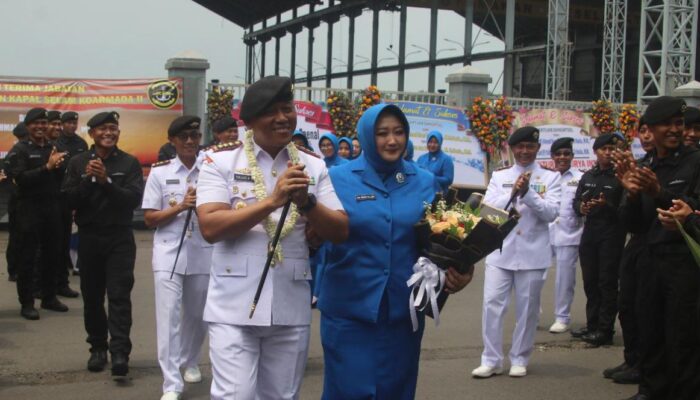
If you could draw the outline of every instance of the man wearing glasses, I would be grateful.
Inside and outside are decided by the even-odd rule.
[[[556,261],[555,298],[555,321],[548,330],[552,333],[564,333],[570,329],[570,311],[574,296],[576,272],[576,263],[578,259],[579,245],[583,228],[583,220],[573,211],[573,201],[578,185],[583,173],[570,167],[574,158],[573,149],[574,138],[562,137],[553,142],[550,149],[550,153],[554,163],[554,169],[561,174],[561,183],[562,191],[559,215],[555,221],[549,225],[550,240]]]
[[[143,191],[143,176],[139,160],[117,148],[120,133],[118,112],[99,112],[88,121],[89,134],[95,144],[87,151],[79,154],[70,160],[62,187],[71,208],[75,210],[75,221],[79,229],[80,241],[78,251],[79,267],[81,274],[81,289],[84,305],[84,323],[88,335],[87,342],[91,345],[88,369],[94,373],[103,370],[107,362],[107,349],[111,354],[113,379],[118,380],[126,378],[128,371],[128,362],[131,349],[130,332],[132,318],[130,294],[134,283],[134,267],[136,248],[132,227],[133,212],[140,204]],[[104,302],[105,293],[107,295],[109,312],[105,313]]]
[[[164,379],[162,400],[178,400],[186,383],[196,383],[202,380],[198,363],[207,328],[203,320],[203,313],[209,280],[210,263],[213,246],[204,240],[200,232],[197,217],[191,214],[196,202],[196,187],[200,166],[197,159],[201,137],[199,117],[186,115],[174,119],[168,130],[168,138],[176,150],[176,157],[153,165],[147,180],[142,204],[146,226],[156,228],[152,261],[155,285],[158,358]],[[183,246],[178,246],[184,232]],[[180,372],[181,367],[184,371],[184,378]]]

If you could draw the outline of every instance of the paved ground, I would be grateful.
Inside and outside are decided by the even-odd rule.
[[[160,399],[162,381],[156,358],[153,284],[150,264],[152,235],[149,231],[136,232],[138,246],[135,288],[133,293],[134,323],[132,334],[134,346],[131,358],[131,380],[127,384],[117,385],[111,381],[108,372],[96,374],[87,372],[85,365],[89,355],[83,328],[81,299],[65,300],[71,309],[66,315],[40,310],[40,321],[26,321],[19,316],[15,287],[7,279],[4,257],[0,263],[0,399]],[[479,364],[481,348],[481,308],[483,281],[483,265],[479,265],[474,281],[461,293],[451,297],[443,313],[441,327],[429,326],[424,334],[417,399],[591,399],[624,399],[634,394],[636,387],[617,385],[601,377],[602,369],[620,363],[622,355],[621,336],[616,336],[614,346],[592,349],[571,340],[569,335],[551,335],[546,330],[552,321],[553,280],[551,273],[543,294],[543,312],[528,377],[518,379],[501,376],[486,380],[473,380],[468,373]],[[315,311],[308,364],[301,399],[318,399],[322,390],[323,364],[318,325],[319,315]],[[186,387],[184,399],[207,399],[210,380],[209,362],[205,352],[202,362],[206,382]],[[579,277],[573,315],[578,327],[584,320],[584,298]],[[513,316],[512,310],[506,318],[506,332],[512,332]],[[0,235],[0,250],[5,248],[7,235],[3,231]],[[72,287],[79,288],[77,276],[72,278]],[[508,333],[504,341],[510,342]]]

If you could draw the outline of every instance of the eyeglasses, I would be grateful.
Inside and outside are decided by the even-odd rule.
[[[572,152],[568,150],[563,150],[565,151],[558,151],[554,153],[554,156],[561,157],[568,157],[573,155],[573,153]]]
[[[183,141],[187,141],[189,139],[188,138],[193,140],[194,141],[199,140],[202,136],[203,135],[199,132],[195,131],[190,131],[192,132],[180,132],[174,136]]]

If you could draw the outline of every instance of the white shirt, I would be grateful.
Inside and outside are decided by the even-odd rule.
[[[505,239],[501,250],[496,250],[486,257],[486,264],[510,270],[546,269],[551,265],[551,254],[548,227],[549,223],[555,220],[559,211],[561,192],[560,173],[544,169],[535,162],[527,167],[516,165],[507,169],[494,172],[490,180],[483,202],[498,208],[504,208],[511,196],[514,185],[518,177],[526,171],[532,171],[529,188],[525,195],[515,201],[515,207],[521,216],[516,226]]]
[[[264,229],[263,220],[240,238],[223,240],[215,244],[214,248],[209,288],[204,314],[204,321],[240,325],[308,325],[311,321],[310,302],[311,298],[309,281],[312,277],[308,256],[308,246],[305,235],[306,219],[300,215],[293,230],[277,244],[282,246],[283,260],[270,269],[253,318],[249,319],[250,308],[265,264],[268,244],[271,240]],[[256,203],[253,179],[243,146],[235,149],[209,153],[203,165],[198,184],[197,195],[197,205],[212,203],[225,203],[231,205],[232,209]],[[344,210],[335,193],[324,162],[320,159],[299,151],[300,162],[306,166],[305,171],[312,180],[308,191],[316,196],[318,203],[335,210]],[[257,162],[263,174],[267,195],[271,195],[278,178],[287,169],[288,153],[284,148],[274,159],[255,143],[254,148]],[[282,207],[271,214],[273,222],[279,221]]]
[[[177,158],[154,164],[146,182],[142,204],[143,210],[164,210],[183,201],[188,187],[196,187],[199,174],[199,168],[196,162],[190,170]],[[175,273],[188,275],[197,274],[209,274],[213,246],[204,240],[201,234],[198,223],[197,216],[193,214],[186,232],[182,248],[175,269]],[[183,211],[170,221],[157,227],[154,237],[154,242],[152,263],[154,271],[171,271],[175,262],[177,251],[188,211]]]
[[[579,170],[571,168],[561,175],[561,199],[559,213],[558,217],[549,225],[550,239],[552,246],[579,246],[583,229],[583,218],[577,216],[573,208],[573,202],[578,185],[583,173]]]

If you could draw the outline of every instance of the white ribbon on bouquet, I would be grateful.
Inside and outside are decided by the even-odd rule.
[[[424,298],[427,298],[426,304],[418,310],[422,311],[429,305],[431,306],[436,326],[439,326],[439,310],[437,302],[437,297],[443,289],[445,282],[445,271],[440,268],[427,258],[421,256],[413,266],[413,274],[407,282],[407,286],[411,287],[411,291],[409,301],[409,305],[412,324],[414,332],[418,330],[418,320],[415,308],[420,306]],[[414,288],[418,287],[416,294],[414,296]]]

